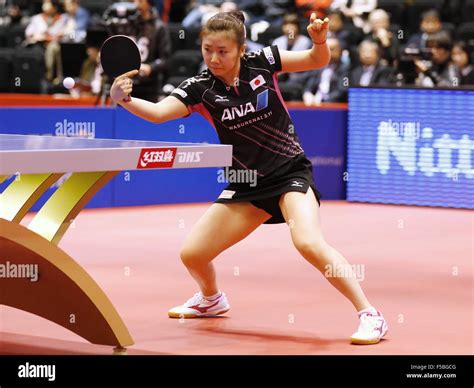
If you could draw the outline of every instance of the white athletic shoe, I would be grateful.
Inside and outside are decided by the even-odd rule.
[[[230,306],[224,293],[222,291],[220,296],[212,300],[205,299],[200,291],[182,305],[173,308],[169,310],[168,314],[170,318],[189,318],[208,317],[212,317],[223,314],[229,310]]]
[[[360,324],[358,330],[351,337],[351,343],[356,344],[366,345],[373,344],[377,344],[381,339],[388,332],[388,327],[386,322],[381,312],[372,307],[366,309],[359,312]]]

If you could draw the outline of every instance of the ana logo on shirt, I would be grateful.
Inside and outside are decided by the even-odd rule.
[[[221,121],[223,122],[229,120],[234,120],[237,118],[245,117],[247,114],[252,113],[259,111],[268,107],[268,90],[265,90],[257,95],[257,103],[255,107],[251,102],[241,105],[237,107],[232,107],[224,109]]]

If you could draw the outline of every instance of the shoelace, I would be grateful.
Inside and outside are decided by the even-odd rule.
[[[204,301],[204,299],[201,292],[197,292],[199,293],[194,294],[194,296],[189,299],[186,303],[186,305],[189,305],[202,304],[200,303]]]
[[[210,301],[203,296],[201,292],[198,292],[186,302],[186,305],[194,305],[198,304],[199,305],[203,304],[207,304],[215,302],[218,299],[211,301]]]
[[[370,314],[363,314],[360,318],[361,323],[360,321],[359,331],[369,332],[374,330],[375,328],[379,327],[382,318],[378,316],[374,316]]]
[[[220,296],[217,298],[211,301],[207,299],[203,296],[201,292],[199,292],[197,293],[187,301],[185,305],[189,306],[199,304],[197,305],[205,304],[203,305],[208,304],[216,302],[220,297]]]

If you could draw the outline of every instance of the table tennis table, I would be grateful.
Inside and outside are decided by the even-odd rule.
[[[220,167],[230,166],[232,161],[232,145],[197,143],[185,143],[44,136],[0,134],[0,183],[7,181],[11,182],[0,195],[0,264],[11,269],[29,268],[24,266],[36,265],[39,273],[38,281],[11,276],[4,272],[0,279],[0,304],[9,306],[32,313],[61,325],[92,343],[113,346],[116,353],[126,352],[126,346],[133,345],[134,341],[118,312],[101,288],[81,266],[57,245],[70,225],[87,203],[101,188],[121,171],[154,169]],[[43,194],[64,175],[72,173],[59,187],[35,215],[27,227],[20,224],[26,214]],[[73,321],[69,316],[74,310],[76,317]]]

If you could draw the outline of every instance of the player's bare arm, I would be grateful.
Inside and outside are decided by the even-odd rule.
[[[155,123],[159,123],[184,117],[189,114],[188,108],[180,101],[173,97],[167,97],[156,103],[137,98],[131,98],[129,102],[124,101],[132,92],[133,85],[132,78],[138,74],[138,70],[133,70],[122,75],[116,78],[112,86],[110,93],[112,100],[133,114],[141,118]]]
[[[280,54],[283,72],[300,72],[318,69],[324,67],[329,63],[330,57],[330,52],[326,43],[326,37],[329,23],[329,19],[325,18],[324,20],[318,19],[316,14],[314,13],[310,17],[310,22],[307,28],[308,34],[313,42],[313,46],[311,50],[297,51],[280,50]]]

